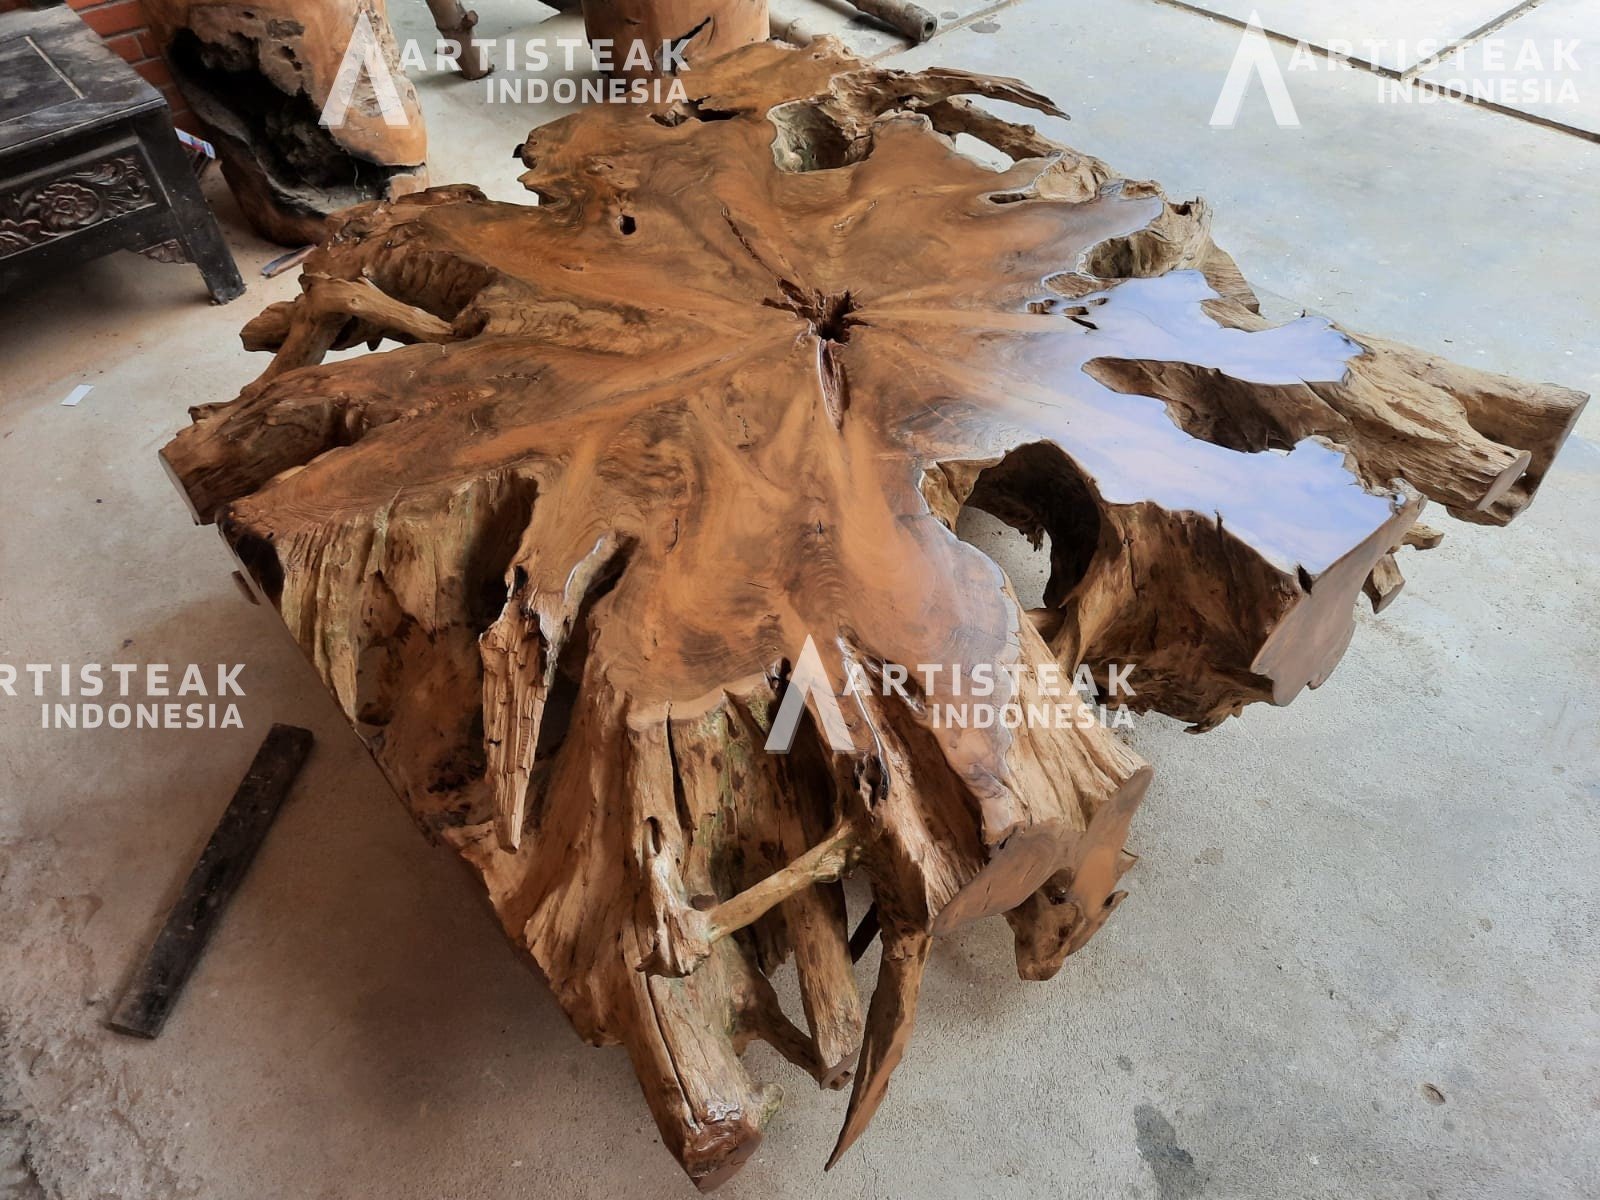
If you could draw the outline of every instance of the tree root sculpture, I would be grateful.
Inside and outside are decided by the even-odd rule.
[[[181,90],[217,148],[224,174],[246,218],[263,237],[295,248],[328,236],[327,216],[350,206],[418,191],[427,184],[426,131],[416,90],[400,68],[400,56],[383,0],[144,0],[154,34]],[[381,91],[368,66],[356,75],[344,105],[332,103],[347,52],[359,59],[363,36],[370,36],[372,54],[386,64]]]
[[[1207,212],[983,111],[968,96],[1057,111],[1018,82],[939,69],[910,74],[871,68],[825,40],[803,50],[755,45],[687,75],[688,103],[596,108],[536,130],[520,150],[537,207],[489,202],[472,187],[444,187],[353,210],[306,266],[302,294],[251,321],[244,342],[275,357],[233,403],[203,406],[163,454],[201,522],[213,522],[297,639],[420,824],[471,865],[512,941],[535,959],[582,1037],[626,1046],[666,1145],[703,1188],[727,1178],[756,1146],[779,1092],[748,1077],[740,1052],[761,1037],[825,1087],[853,1087],[834,1159],[862,1133],[908,1043],[933,936],[996,913],[1012,924],[1021,976],[1048,979],[1120,902],[1127,830],[1152,773],[1074,698],[1049,699],[1045,668],[1088,668],[1103,684],[1126,663],[1133,704],[1209,727],[1255,700],[1282,704],[1325,679],[1349,641],[1358,597],[1387,604],[1401,583],[1393,561],[1427,499],[1470,521],[1502,525],[1528,503],[1586,398],[1469,370],[1311,318],[1271,326],[1232,261],[1210,241]],[[1026,613],[999,567],[951,531],[965,504],[990,511],[1050,547],[1045,608]],[[964,672],[996,667],[996,701],[1065,708],[1065,722],[941,723]],[[869,884],[882,958],[869,1002],[858,993],[842,877]],[[766,750],[809,652],[823,675],[786,755]],[[999,174],[956,152],[954,135],[974,134],[1015,160]],[[793,959],[804,1022],[785,1015],[770,976]],[[327,352],[386,339],[402,346],[322,365]]]

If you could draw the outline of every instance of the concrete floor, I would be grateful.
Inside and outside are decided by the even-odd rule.
[[[193,528],[154,456],[194,403],[230,398],[264,363],[238,350],[238,325],[296,283],[256,275],[272,254],[216,196],[251,292],[222,310],[200,303],[195,273],[122,255],[0,301],[0,662],[245,662],[244,729],[212,732],[40,731],[34,702],[0,699],[0,1197],[34,1198],[602,1197],[693,1194],[657,1140],[623,1053],[582,1046],[543,987],[508,951],[463,872],[418,836],[271,613],[243,602],[216,536]],[[1144,720],[1135,741],[1159,775],[1129,842],[1142,857],[1126,905],[1052,984],[1017,982],[1001,922],[939,943],[913,1046],[871,1131],[829,1176],[819,1171],[844,1107],[758,1048],[752,1067],[789,1093],[758,1157],[722,1194],[731,1198],[844,1197],[1588,1197],[1600,1194],[1600,748],[1596,732],[1600,462],[1592,410],[1531,511],[1503,532],[1454,525],[1440,550],[1404,556],[1408,591],[1381,619],[1364,618],[1346,662],[1322,690],[1193,738],[1163,719]],[[1600,391],[1600,240],[1593,234],[1600,146],[1461,102],[1381,106],[1364,71],[1291,74],[1301,128],[1278,129],[1258,89],[1230,131],[1206,125],[1239,30],[1154,0],[1022,0],[985,12],[894,63],[942,63],[1023,76],[1074,114],[1050,129],[1129,173],[1214,202],[1218,237],[1265,292],[1483,367]],[[312,726],[320,745],[166,1033],[149,1044],[102,1029],[128,971],[271,720]],[[516,198],[511,144],[555,110],[483,103],[481,86],[432,75],[419,81],[434,137],[435,180],[469,180]],[[533,36],[538,6],[480,1],[483,36]],[[1026,589],[1037,562],[1008,541],[995,551]],[[402,35],[428,32],[417,4],[398,14]],[[79,382],[95,388],[76,409],[59,402]]]

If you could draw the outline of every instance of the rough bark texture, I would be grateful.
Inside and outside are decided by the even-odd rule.
[[[261,235],[289,247],[323,240],[328,215],[356,204],[398,197],[426,186],[426,134],[418,98],[403,71],[382,0],[143,0],[151,25],[183,94],[215,142],[226,179],[247,218]],[[344,121],[335,127],[319,123],[359,17],[365,16],[387,63],[406,123],[388,124],[367,71],[360,73]]]
[[[912,75],[869,68],[826,41],[803,50],[757,45],[684,77],[692,100],[674,109],[594,109],[533,132],[522,151],[539,207],[491,203],[470,187],[443,188],[355,211],[305,267],[303,296],[268,309],[245,329],[246,345],[276,352],[268,371],[231,404],[204,406],[164,454],[201,521],[214,521],[307,653],[418,820],[480,875],[509,936],[538,962],[583,1037],[626,1045],[667,1146],[703,1187],[725,1178],[753,1150],[779,1093],[747,1077],[739,1052],[759,1036],[824,1085],[854,1084],[836,1158],[868,1123],[908,1042],[932,936],[993,913],[1008,917],[1024,978],[1049,978],[1121,900],[1125,834],[1151,773],[1101,725],[938,726],[933,706],[956,701],[948,673],[898,695],[857,688],[834,721],[815,694],[790,754],[763,749],[808,637],[833,691],[898,664],[1132,666],[1133,703],[1208,727],[1256,700],[1283,703],[1326,678],[1347,643],[1362,590],[1384,604],[1399,585],[1393,561],[1426,497],[1471,520],[1503,524],[1528,502],[1584,400],[1578,393],[1491,376],[1309,319],[1269,326],[1231,260],[1210,242],[1207,212],[969,105],[969,94],[1055,111],[1020,83],[936,69]],[[967,503],[1048,541],[1052,570],[1044,609],[1026,614],[996,564],[951,533]],[[840,877],[853,872],[870,886],[883,954],[869,1005],[858,994]],[[955,151],[953,134],[973,133],[1016,160],[997,174]],[[804,1024],[783,1014],[768,976],[793,957]],[[999,676],[996,700],[1038,700],[1039,675]],[[386,338],[410,344],[324,366],[326,351]]]

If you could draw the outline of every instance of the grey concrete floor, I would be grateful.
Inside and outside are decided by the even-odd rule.
[[[120,256],[0,300],[0,662],[245,662],[244,730],[207,732],[41,731],[34,703],[0,698],[0,1195],[55,1198],[590,1197],[691,1195],[657,1138],[622,1052],[581,1045],[541,983],[510,954],[466,875],[418,836],[271,613],[242,601],[215,535],[193,528],[154,456],[194,403],[230,398],[263,364],[238,349],[237,326],[296,284],[255,274],[275,251],[246,234],[228,197],[215,195],[251,292],[221,310],[201,303],[193,271]],[[752,1068],[788,1093],[765,1145],[723,1195],[741,1197],[1589,1197],[1600,1194],[1600,748],[1596,732],[1600,463],[1591,411],[1531,511],[1505,531],[1452,525],[1441,549],[1405,558],[1407,593],[1378,620],[1364,615],[1347,659],[1323,689],[1193,738],[1163,719],[1145,719],[1135,741],[1159,777],[1134,827],[1131,896],[1101,935],[1050,984],[1019,983],[1000,922],[939,943],[913,1046],[871,1131],[830,1175],[819,1170],[844,1106],[757,1048]],[[1291,301],[1483,367],[1600,391],[1600,241],[1594,233],[1600,146],[1461,102],[1377,104],[1370,73],[1313,71],[1288,76],[1302,126],[1278,129],[1257,90],[1231,130],[1206,125],[1238,40],[1238,28],[1150,0],[1022,0],[985,11],[894,63],[942,63],[1026,77],[1074,115],[1049,131],[1179,195],[1212,200],[1218,238],[1282,312]],[[320,746],[167,1031],[154,1043],[129,1042],[101,1027],[130,967],[270,721],[309,724]],[[516,198],[511,144],[556,110],[484,102],[482,86],[430,74],[419,81],[433,134],[434,175]],[[481,1],[483,36],[533,36],[543,8]],[[973,528],[1025,588],[1037,586],[1038,564],[1016,541]],[[402,35],[428,33],[421,5],[396,14]],[[95,388],[76,409],[59,402],[79,382]]]

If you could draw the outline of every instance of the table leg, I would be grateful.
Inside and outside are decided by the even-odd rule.
[[[169,112],[162,110],[136,121],[136,129],[173,218],[174,235],[200,271],[214,303],[227,303],[245,292],[245,286],[215,218],[205,200],[176,136]]]

